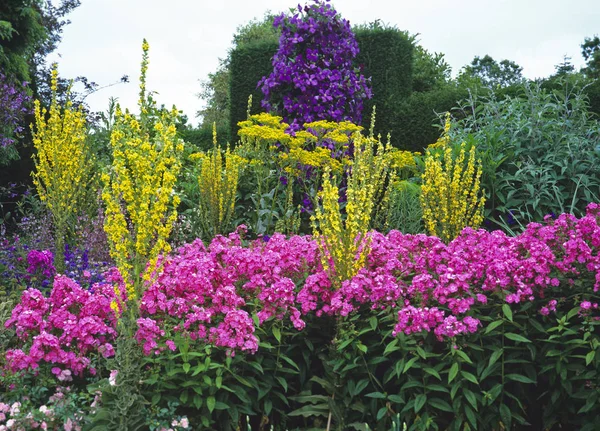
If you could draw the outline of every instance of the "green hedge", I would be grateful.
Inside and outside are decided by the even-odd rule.
[[[428,92],[414,92],[407,99],[399,101],[393,108],[394,115],[392,126],[392,143],[394,147],[412,151],[421,151],[430,144],[434,143],[439,138],[441,130],[441,123],[437,116],[456,106],[458,101],[468,96],[468,92],[465,88],[450,85]]]
[[[372,77],[373,98],[365,104],[363,115],[363,125],[368,128],[373,105],[377,106],[376,132],[384,135],[390,132],[394,134],[395,118],[396,114],[394,110],[399,100],[405,100],[411,93],[413,44],[407,33],[394,29],[358,29],[356,36],[360,51],[356,62],[366,77]],[[230,119],[231,136],[234,141],[237,136],[237,122],[243,121],[246,117],[248,95],[253,94],[252,113],[261,112],[262,91],[256,88],[258,81],[272,72],[272,58],[279,46],[269,41],[234,49],[231,56],[230,77],[230,96],[231,100]]]
[[[397,134],[396,109],[399,101],[407,100],[412,91],[413,55],[414,45],[407,33],[391,28],[376,28],[374,29],[361,29],[356,32],[356,37],[360,51],[356,61],[364,76],[371,77],[371,83],[373,91],[373,98],[365,102],[365,108],[363,112],[363,126],[369,127],[373,105],[377,108],[375,133],[380,133],[384,136],[388,133]]]
[[[236,48],[231,54],[230,75],[230,123],[229,125],[231,142],[236,142],[238,128],[237,123],[246,119],[247,113],[248,97],[252,94],[253,100],[251,111],[254,114],[262,111],[261,102],[263,96],[261,91],[257,87],[259,80],[272,72],[272,58],[278,48],[278,44],[271,42],[263,42]]]

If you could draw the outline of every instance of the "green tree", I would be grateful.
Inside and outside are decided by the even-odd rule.
[[[226,126],[230,116],[229,111],[230,102],[229,87],[231,53],[235,48],[266,41],[278,42],[281,31],[273,26],[274,14],[267,12],[262,19],[253,19],[248,23],[237,28],[232,40],[232,46],[229,50],[226,57],[219,60],[219,64],[217,70],[209,74],[207,79],[201,82],[201,90],[198,96],[206,104],[196,114],[200,119],[200,127],[212,131],[212,124],[215,123],[221,127]]]
[[[476,56],[473,60],[470,65],[465,66],[458,79],[464,81],[473,78],[480,82],[484,86],[490,88],[503,88],[523,82],[522,69],[517,63],[506,59],[498,62],[488,55],[486,55],[482,58]]]
[[[586,62],[586,66],[583,71],[591,78],[596,79],[600,78],[600,38],[596,35],[592,38],[585,38],[584,43],[581,44],[582,54]]]
[[[451,79],[451,66],[446,62],[444,54],[435,52],[431,53],[420,45],[415,44],[413,54],[413,70],[412,87],[413,91],[420,92],[431,91],[439,88],[449,83]]]

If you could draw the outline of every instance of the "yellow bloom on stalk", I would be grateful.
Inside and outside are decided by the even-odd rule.
[[[171,250],[167,240],[177,216],[176,208],[180,200],[173,192],[181,166],[182,142],[177,136],[175,122],[179,114],[176,109],[160,112],[154,124],[147,113],[155,109],[154,102],[145,96],[145,80],[148,45],[144,39],[141,79],[140,106],[141,113],[139,118],[116,107],[115,122],[111,136],[111,146],[113,150],[113,162],[109,173],[105,173],[102,177],[105,186],[102,196],[106,206],[105,232],[109,241],[111,255],[123,278],[130,300],[141,296],[142,280],[150,280],[152,271],[146,271],[147,266],[152,270],[157,267],[159,256]]]
[[[55,258],[59,272],[64,269],[64,240],[69,224],[81,209],[86,200],[90,185],[95,177],[93,157],[89,147],[86,142],[86,118],[83,110],[74,108],[68,92],[66,105],[62,108],[57,101],[58,71],[54,63],[51,75],[51,85],[52,97],[49,109],[41,107],[39,100],[34,101],[35,122],[32,126],[33,142],[36,152],[32,155],[36,169],[32,172],[33,180],[41,200],[46,204],[52,215],[56,230],[56,249]]]
[[[476,158],[476,148],[472,147],[467,151],[466,144],[462,143],[455,151],[448,136],[449,124],[447,124],[444,134],[433,148],[429,147],[425,157],[425,170],[422,177],[422,191],[420,197],[425,225],[430,234],[438,236],[446,243],[457,237],[460,232],[467,226],[476,228],[482,223],[485,200],[485,196],[480,189],[480,183],[482,172],[481,160]]]
[[[229,233],[237,196],[239,177],[243,166],[247,164],[247,160],[233,153],[228,146],[224,152],[217,146],[216,133],[216,125],[213,123],[213,148],[202,157],[199,177],[198,177],[200,196],[199,206],[203,227],[207,237],[211,238],[219,234]]]
[[[340,194],[330,168],[325,168],[322,184],[322,190],[317,194],[322,204],[315,208],[315,215],[312,219],[313,230],[321,251],[321,262],[324,268],[330,275],[332,282],[339,287],[343,281],[352,278],[364,266],[369,250],[369,238],[367,234],[370,228],[373,213],[377,205],[377,197],[382,195],[386,181],[389,177],[390,169],[388,152],[391,146],[384,146],[381,142],[370,137],[366,138],[357,132],[352,136],[355,148],[352,166],[347,180],[345,218],[341,211],[339,203]]]

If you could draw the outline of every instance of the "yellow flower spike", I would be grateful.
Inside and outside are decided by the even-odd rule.
[[[335,286],[339,288],[342,282],[351,278],[364,266],[370,247],[368,232],[378,205],[377,198],[384,194],[385,183],[390,179],[390,162],[389,147],[384,147],[379,140],[364,137],[357,131],[351,136],[354,143],[354,159],[347,180],[345,215],[341,212],[339,204],[339,191],[330,165],[325,167],[322,182],[322,189],[317,195],[322,204],[315,207],[315,215],[311,219],[314,235],[318,242],[321,253],[321,264],[328,273]]]
[[[181,155],[184,149],[182,142],[176,136],[175,124],[178,114],[175,108],[171,111],[163,111],[157,116],[149,116],[150,111],[155,109],[154,103],[146,94],[146,76],[149,47],[145,39],[142,46],[143,54],[140,82],[140,118],[136,117],[117,106],[115,113],[115,122],[111,136],[111,144],[113,151],[113,161],[110,172],[102,175],[104,186],[102,197],[106,207],[105,231],[109,242],[111,255],[123,278],[129,300],[141,298],[145,280],[150,281],[160,255],[171,251],[167,241],[177,214],[178,197],[173,192],[181,166]]]
[[[248,164],[247,159],[239,156],[231,151],[229,147],[223,152],[218,146],[216,128],[214,123],[213,128],[213,148],[204,155],[200,160],[201,165],[198,180],[200,195],[199,207],[204,233],[207,239],[211,238],[219,234],[224,234],[230,231],[237,196],[239,176],[244,166]]]
[[[58,77],[57,64],[53,63],[51,75],[51,103],[49,109],[41,108],[39,100],[34,102],[34,122],[31,126],[34,146],[37,151],[32,155],[35,167],[32,177],[40,198],[48,207],[51,212],[56,229],[55,238],[55,250],[64,250],[64,238],[74,218],[83,207],[89,198],[88,193],[94,193],[90,187],[97,177],[94,171],[94,162],[92,153],[86,138],[87,130],[85,113],[80,109],[74,109],[70,97],[70,85],[67,91],[67,101],[64,107],[59,106],[57,97]],[[55,254],[55,263],[59,271],[64,270],[64,257],[61,251]]]
[[[447,113],[444,133],[437,143],[429,146],[425,158],[425,168],[422,178],[422,192],[420,197],[425,225],[430,234],[438,236],[446,243],[455,238],[467,226],[476,228],[482,223],[485,200],[484,194],[480,187],[480,182],[482,173],[481,162],[476,156],[476,148],[472,147],[467,151],[465,142],[455,149],[452,147],[448,133],[451,127],[449,114]]]

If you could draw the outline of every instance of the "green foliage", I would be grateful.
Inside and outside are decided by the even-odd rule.
[[[387,230],[395,229],[407,234],[413,234],[424,233],[422,217],[422,210],[420,202],[420,186],[415,183],[408,181],[401,181],[392,185],[392,190],[390,194],[390,200],[387,218]],[[381,232],[385,232],[385,230],[377,229]]]
[[[522,82],[523,80],[522,72],[523,68],[514,62],[506,59],[498,62],[488,55],[481,58],[476,56],[470,65],[464,67],[459,79],[463,79],[474,78],[479,81],[484,86],[490,88],[504,88]]]
[[[439,115],[450,110],[460,101],[468,95],[466,88],[451,83],[426,92],[414,92],[406,99],[398,102],[394,114],[394,129],[396,133],[392,135],[392,143],[395,147],[410,151],[417,151],[421,152],[429,145],[434,143],[438,140],[443,122]]]
[[[149,418],[147,407],[148,403],[140,391],[140,381],[146,376],[141,348],[135,339],[126,330],[117,339],[114,359],[110,360],[108,364],[109,369],[118,371],[114,384],[110,384],[108,379],[104,379],[97,383],[89,386],[89,392],[94,393],[99,389],[102,393],[102,407],[98,409],[92,417],[92,423],[88,430],[93,431],[107,430],[114,431],[132,431],[143,430]],[[127,324],[120,322],[123,327],[131,327],[136,324],[132,321]]]
[[[278,44],[280,29],[273,26],[274,15],[267,11],[262,20],[255,19],[244,25],[238,27],[233,37],[233,47],[228,53],[227,57],[219,60],[219,65],[216,71],[208,74],[208,79],[201,82],[201,91],[197,96],[207,104],[197,112],[197,116],[201,118],[200,130],[206,130],[209,136],[207,149],[209,148],[212,137],[212,126],[215,122],[218,128],[227,126],[230,116],[230,74],[231,54],[233,50],[258,43],[267,43]],[[220,132],[218,136],[229,137],[229,130],[224,134]],[[233,135],[234,141],[237,136]]]
[[[231,103],[230,110],[230,136],[232,140],[236,140],[237,136],[238,127],[237,123],[246,119],[248,110],[248,98],[252,94],[252,104],[250,112],[255,113],[262,111],[261,105],[262,93],[257,87],[259,80],[264,76],[269,75],[272,69],[271,62],[273,56],[278,48],[278,43],[271,41],[265,41],[263,42],[251,43],[244,46],[238,47],[231,52],[230,75],[230,99]]]
[[[358,27],[355,31],[356,37],[359,47],[359,53],[356,60],[364,76],[371,77],[373,96],[370,100],[365,100],[363,126],[368,130],[370,119],[370,115],[375,105],[377,109],[377,123],[374,133],[385,135],[390,132],[393,137],[397,132],[394,120],[396,112],[395,107],[399,101],[406,99],[412,91],[413,60],[413,39],[407,32],[401,31],[396,28],[383,26],[376,22],[368,26]]]
[[[413,91],[420,92],[431,91],[449,83],[451,79],[451,67],[446,61],[443,53],[431,53],[421,46],[415,43],[414,49],[413,70],[412,87]]]
[[[42,17],[43,12],[40,6],[40,2],[35,0],[5,0],[0,6],[0,68],[6,74],[12,77],[17,81],[30,81],[29,61],[48,36],[47,31],[43,24]]]
[[[477,142],[478,150],[483,159],[484,172],[482,185],[488,194],[486,216],[508,231],[518,231],[529,221],[541,221],[545,215],[567,212],[577,215],[583,214],[586,204],[600,200],[600,124],[589,115],[587,100],[582,91],[565,83],[552,92],[541,89],[539,84],[524,85],[521,95],[499,98],[492,92],[489,96],[473,97],[462,105],[457,114],[466,117],[450,132],[465,140],[470,133]]]
[[[596,35],[592,38],[585,38],[584,42],[581,44],[582,54],[586,62],[586,66],[583,71],[591,78],[595,78],[596,79],[600,78],[600,38]]]

